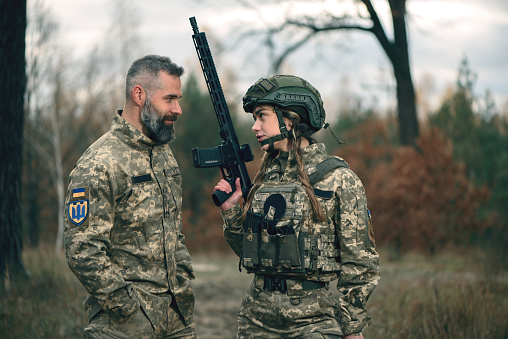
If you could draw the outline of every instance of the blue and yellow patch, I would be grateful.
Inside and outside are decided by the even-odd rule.
[[[78,189],[74,189],[73,192],[72,197],[75,198],[80,197],[84,197],[85,195],[85,188],[76,188]]]
[[[89,211],[89,199],[83,199],[81,200],[77,200],[69,202],[68,209],[68,216],[70,221],[76,225],[80,225],[87,219]],[[85,197],[86,193],[85,188],[77,188],[72,191],[72,199],[78,198]]]

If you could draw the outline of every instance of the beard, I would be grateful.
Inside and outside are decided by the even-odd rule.
[[[178,117],[176,114],[172,114],[170,117],[164,116],[154,107],[149,99],[147,99],[143,108],[141,111],[141,118],[147,129],[149,133],[149,137],[154,141],[158,143],[164,144],[172,141],[175,139],[175,135],[174,128],[172,124],[168,126],[164,125],[164,120],[176,121]]]

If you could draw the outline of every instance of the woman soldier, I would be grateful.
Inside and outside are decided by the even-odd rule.
[[[235,182],[235,192],[220,206],[224,221],[224,237],[240,259],[240,266],[255,275],[238,313],[238,338],[363,338],[361,331],[371,323],[371,318],[367,315],[366,302],[379,281],[379,257],[375,250],[371,219],[364,188],[360,180],[341,158],[328,155],[323,143],[317,143],[311,136],[323,126],[325,114],[320,94],[312,85],[297,76],[278,75],[258,80],[243,97],[243,110],[253,114],[254,122],[252,129],[265,153],[252,187],[242,208],[238,203],[242,195],[239,179]],[[214,187],[230,194],[233,188],[223,179]],[[332,295],[328,284],[337,279],[338,302]]]

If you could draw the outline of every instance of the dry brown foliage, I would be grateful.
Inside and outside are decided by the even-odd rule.
[[[369,205],[373,213],[378,243],[391,245],[401,251],[415,250],[427,253],[452,245],[469,245],[468,238],[488,227],[488,222],[478,218],[478,211],[481,205],[486,204],[489,198],[489,192],[486,187],[478,188],[467,178],[465,166],[453,160],[452,144],[439,130],[433,129],[422,133],[417,141],[417,147],[400,147],[393,150],[391,161],[378,164],[371,173],[367,190]]]

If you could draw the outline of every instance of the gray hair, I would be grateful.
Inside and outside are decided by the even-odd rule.
[[[162,87],[159,77],[159,72],[163,71],[170,75],[181,77],[183,75],[184,71],[183,67],[179,66],[171,61],[171,59],[167,57],[155,55],[147,55],[133,62],[127,73],[126,80],[126,99],[129,99],[132,90],[137,84],[143,87],[147,93],[147,96],[154,91]]]

